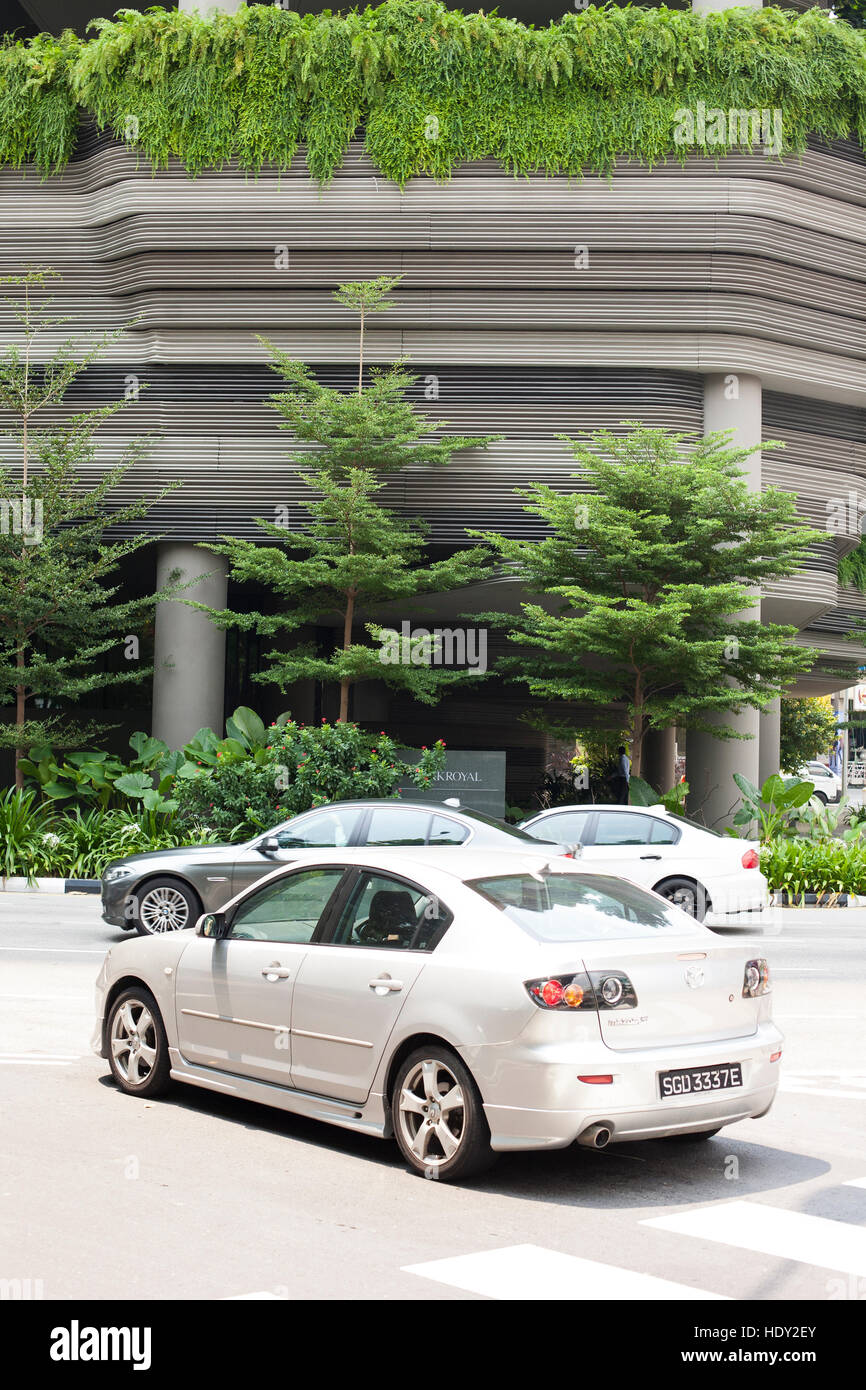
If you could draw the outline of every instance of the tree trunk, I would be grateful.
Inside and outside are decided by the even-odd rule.
[[[26,688],[23,683],[15,686],[16,702],[16,725],[18,729],[22,729],[25,721],[26,711]],[[25,756],[26,750],[21,746],[15,746],[15,786],[20,790],[23,786],[23,773],[18,761]],[[17,665],[20,669],[24,663],[23,653],[19,651],[17,655]]]
[[[349,650],[351,643],[355,596],[354,592],[347,594],[347,604],[344,616],[343,651]],[[350,680],[344,677],[340,684],[340,709],[338,722],[346,722],[348,718],[348,709]]]
[[[637,707],[634,714],[631,747],[631,775],[641,776],[642,768],[643,743],[646,730],[646,722],[641,708]]]

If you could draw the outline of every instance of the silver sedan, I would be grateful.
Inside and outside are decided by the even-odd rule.
[[[157,1097],[174,1081],[201,1086],[381,1137],[394,1136],[410,1168],[430,1178],[461,1180],[485,1167],[496,1152],[656,1138],[706,1140],[724,1125],[768,1112],[777,1088],[782,1037],[771,1019],[769,972],[762,945],[721,939],[661,897],[613,876],[582,872],[572,859],[515,853],[418,849],[324,851],[301,865],[279,868],[188,931],[123,942],[108,952],[98,978],[94,1050],[109,1061],[115,1082],[130,1095]]]

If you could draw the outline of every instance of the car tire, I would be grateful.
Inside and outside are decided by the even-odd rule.
[[[691,1142],[699,1142],[709,1140],[721,1131],[722,1125],[715,1128],[698,1132],[677,1134],[664,1137],[668,1140],[684,1143]]]
[[[813,799],[818,799],[825,807],[828,803],[828,797],[824,792],[817,790],[813,792]]]
[[[135,892],[136,908],[131,920],[140,936],[156,935],[193,926],[202,911],[202,904],[193,890],[180,880],[168,877],[150,879]]]
[[[496,1158],[490,1147],[490,1133],[479,1092],[472,1076],[460,1058],[446,1046],[433,1043],[408,1055],[398,1070],[392,1093],[392,1114],[395,1136],[402,1155],[414,1172],[431,1179],[452,1182],[475,1176],[492,1165]],[[453,1099],[447,1109],[438,1109],[444,1098]]]
[[[144,986],[130,986],[121,992],[110,1007],[106,1031],[106,1041],[109,1063],[114,1080],[123,1091],[130,1095],[154,1097],[164,1094],[170,1083],[170,1064],[168,1040],[156,1000]]]
[[[672,878],[663,881],[655,887],[654,891],[671,902],[683,908],[688,914],[700,922],[704,920],[710,905],[706,890],[696,881],[686,878]]]

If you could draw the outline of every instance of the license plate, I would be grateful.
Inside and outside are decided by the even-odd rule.
[[[683,1095],[697,1094],[739,1087],[743,1084],[741,1063],[718,1064],[709,1068],[687,1068],[659,1073],[660,1093],[662,1098]]]

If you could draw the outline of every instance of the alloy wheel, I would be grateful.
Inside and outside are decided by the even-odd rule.
[[[407,1146],[418,1161],[433,1169],[453,1159],[461,1145],[465,1130],[465,1101],[461,1085],[447,1066],[440,1060],[424,1059],[407,1075],[399,1096],[398,1107],[398,1121]]]
[[[184,929],[189,918],[189,908],[186,898],[178,889],[167,886],[151,889],[142,899],[139,912],[139,919],[144,930],[151,935]]]
[[[148,1006],[141,1000],[129,997],[115,1013],[111,1026],[110,1045],[115,1067],[122,1078],[131,1086],[138,1086],[147,1081],[157,1061],[157,1032],[154,1018]]]
[[[671,902],[693,917],[697,917],[697,895],[695,889],[685,886],[677,888],[665,895]]]

